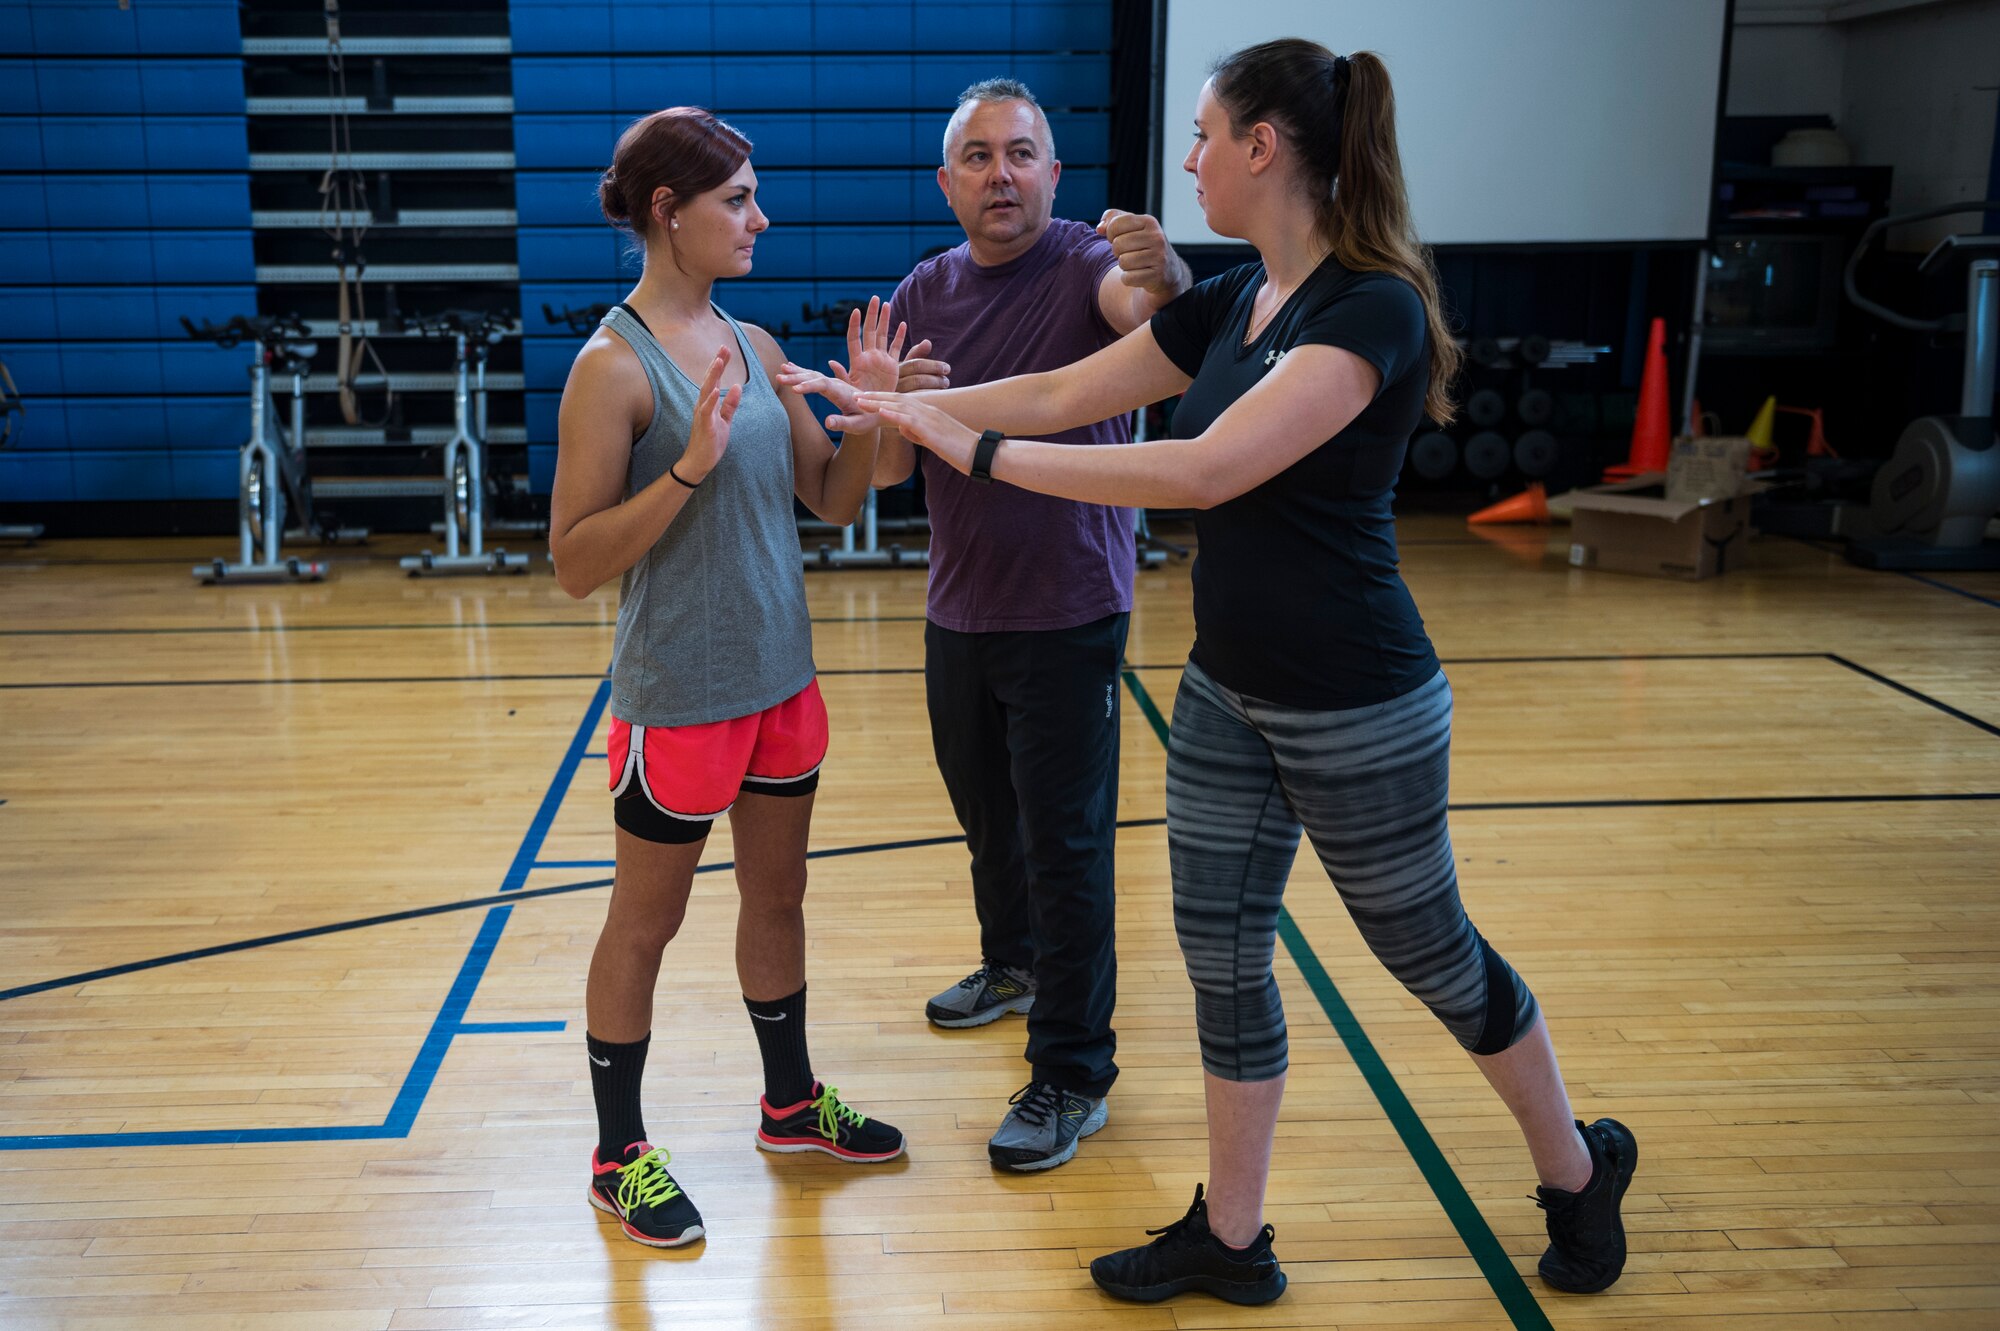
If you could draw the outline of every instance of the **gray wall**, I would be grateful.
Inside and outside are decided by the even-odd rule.
[[[1991,160],[2000,74],[2000,0],[1738,0],[1727,110],[1732,115],[1826,114],[1832,117],[1860,163],[1894,167],[1893,210],[1905,212],[1984,195]],[[1969,215],[1899,229],[1890,239],[1897,248],[1925,249],[1943,234],[1977,225]]]

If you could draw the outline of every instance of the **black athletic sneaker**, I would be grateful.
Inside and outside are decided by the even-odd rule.
[[[1637,1156],[1636,1140],[1630,1130],[1613,1119],[1603,1118],[1587,1126],[1579,1121],[1576,1126],[1589,1147],[1593,1165],[1592,1177],[1582,1190],[1573,1192],[1538,1186],[1535,1201],[1545,1212],[1550,1245],[1539,1261],[1539,1274],[1548,1285],[1565,1292],[1581,1294],[1603,1291],[1620,1278],[1627,1254],[1626,1238],[1619,1208],[1635,1171]]]
[[[1032,973],[982,961],[981,966],[967,977],[929,1000],[926,1006],[926,1019],[939,1027],[957,1029],[981,1026],[997,1020],[1010,1012],[1028,1013],[1035,1001],[1035,981]]]
[[[628,1147],[623,1162],[603,1163],[594,1149],[589,1204],[618,1218],[626,1235],[640,1244],[663,1248],[685,1246],[705,1236],[701,1215],[666,1169],[670,1157],[667,1152],[642,1141]]]
[[[1246,1249],[1238,1251],[1222,1243],[1209,1230],[1202,1185],[1197,1184],[1192,1205],[1184,1217],[1163,1229],[1146,1231],[1159,1237],[1146,1246],[1119,1251],[1095,1259],[1089,1268],[1096,1285],[1115,1297],[1136,1302],[1157,1302],[1185,1292],[1203,1292],[1238,1305],[1259,1305],[1275,1301],[1286,1289],[1287,1279],[1270,1247],[1275,1233],[1268,1223]]]
[[[814,1082],[812,1097],[790,1107],[775,1107],[760,1097],[763,1114],[756,1142],[759,1149],[779,1153],[822,1152],[848,1162],[873,1163],[891,1160],[902,1153],[906,1145],[902,1132],[877,1119],[869,1118],[840,1101],[837,1089]]]

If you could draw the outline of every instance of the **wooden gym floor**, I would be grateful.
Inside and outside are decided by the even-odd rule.
[[[670,1255],[631,1244],[583,1201],[593,1121],[582,1043],[582,985],[612,872],[601,741],[615,591],[572,603],[543,569],[526,579],[408,581],[391,542],[340,555],[323,586],[198,588],[186,570],[226,541],[60,542],[0,551],[0,1318],[7,1328],[913,1327],[1340,1327],[1972,1331],[2000,1324],[2000,577],[1864,573],[1807,544],[1764,538],[1749,569],[1693,586],[1544,565],[1538,531],[1484,540],[1452,520],[1407,521],[1404,562],[1458,693],[1454,831],[1470,911],[1541,996],[1581,1115],[1615,1114],[1637,1129],[1643,1162],[1625,1208],[1634,1252],[1622,1283],[1589,1299],[1551,1294],[1531,1274],[1542,1243],[1527,1157],[1509,1120],[1448,1036],[1366,954],[1309,854],[1295,872],[1281,964],[1294,1058],[1269,1203],[1291,1290],[1261,1311],[1196,1298],[1140,1309],[1100,1297],[1083,1265],[1180,1214],[1206,1165],[1191,1001],[1169,921],[1157,711],[1168,715],[1190,632],[1186,566],[1144,573],[1130,641],[1120,848],[1121,1065],[1109,1127],[1059,1171],[1016,1177],[989,1169],[983,1143],[1024,1073],[1018,1020],[950,1036],[926,1028],[920,1005],[977,960],[964,853],[930,758],[921,684],[921,571],[815,573],[807,577],[834,736],[814,829],[810,978],[816,1066],[856,1102],[908,1130],[908,1160],[870,1169],[752,1149],[758,1063],[733,978],[729,829],[718,827],[687,927],[667,955],[648,1079],[648,1124],[709,1221],[706,1244]]]

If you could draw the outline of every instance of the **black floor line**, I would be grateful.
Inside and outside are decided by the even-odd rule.
[[[1826,658],[1849,670],[1906,695],[1931,707],[1979,729],[1990,735],[2000,736],[2000,726],[1996,726],[1942,702],[1922,692],[1836,654],[1828,653]]]
[[[196,626],[36,629],[0,630],[0,638],[256,635],[280,635],[298,633],[397,632],[434,632],[451,633],[514,629],[591,629],[609,631],[615,629],[615,622],[592,619],[561,619],[553,620],[512,620],[466,623],[398,623]],[[924,621],[924,615],[866,616],[812,618],[814,624],[863,624]]]
[[[0,1001],[194,960],[442,914],[459,912],[610,886],[613,879],[603,878],[539,888],[530,888],[324,924],[139,960],[0,990]],[[808,851],[807,859],[815,860],[962,843],[962,834],[954,834]],[[1116,825],[1122,829],[1164,826],[1164,818],[1122,820]],[[698,867],[699,875],[733,869],[733,860]]]

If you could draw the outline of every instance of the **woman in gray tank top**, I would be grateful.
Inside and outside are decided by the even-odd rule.
[[[587,1044],[599,1129],[588,1199],[640,1243],[673,1248],[703,1237],[702,1218],[646,1135],[639,1096],[663,951],[678,929],[713,818],[730,812],[740,899],[736,966],[766,1071],[757,1147],[778,1152],[822,1151],[850,1161],[891,1160],[904,1149],[900,1132],[851,1108],[813,1076],[805,1038],[804,899],[809,822],[828,728],[814,670],[793,498],[830,523],[851,523],[869,488],[879,436],[853,431],[837,449],[801,398],[772,387],[784,353],[763,329],[738,324],[711,301],[714,281],[750,272],[756,239],[770,224],[758,206],[748,140],[704,110],[681,106],[637,120],[622,136],[599,189],[605,216],[643,245],[645,274],[580,351],[563,394],[550,540],[560,586],[580,599],[617,576],[622,592],[613,653],[610,752],[617,849],[615,888],[589,971]],[[904,335],[889,339],[889,310],[874,299],[849,321],[848,350],[855,384],[893,389]]]

